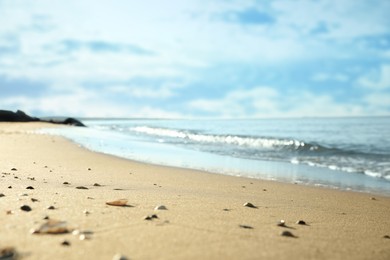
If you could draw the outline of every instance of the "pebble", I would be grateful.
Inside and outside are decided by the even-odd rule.
[[[296,223],[296,224],[303,225],[307,225],[305,221],[302,220],[298,220]]]
[[[390,236],[388,235],[384,235],[383,238],[388,239],[390,239]]]
[[[16,168],[12,168],[11,171],[17,171],[17,169]]]
[[[97,183],[94,183],[93,186],[100,187],[101,185]]]
[[[117,254],[115,255],[114,255],[112,260],[128,260],[130,259],[125,256],[121,254]]]
[[[27,186],[29,187],[26,187],[26,189],[33,189],[35,188],[31,186]]]
[[[282,236],[296,238],[295,234],[294,236],[290,231],[285,231],[287,230],[284,231],[279,234]]]
[[[0,197],[3,197],[6,196],[2,193],[0,193]]]
[[[253,227],[248,225],[239,225],[240,228],[249,229],[253,229]]]
[[[0,259],[5,259],[9,260],[16,259],[17,257],[17,253],[15,248],[11,247],[3,247],[5,248],[0,248]]]
[[[144,216],[144,220],[151,220],[156,219],[159,217],[155,214],[151,214],[153,215],[149,215],[145,217]]]
[[[66,246],[70,246],[71,244],[68,240],[64,240],[61,244],[61,245]]]
[[[84,186],[77,186],[76,189],[86,189],[87,191],[88,188]]]
[[[167,207],[164,205],[158,205],[160,206],[156,206],[154,210],[167,210]]]
[[[89,215],[91,213],[89,211],[85,209],[83,212],[85,215]]]
[[[249,202],[245,202],[247,203],[243,204],[243,206],[253,208],[258,208],[256,206]]]
[[[70,183],[66,181],[62,183],[65,185],[69,185]]]
[[[280,220],[277,224],[277,226],[283,227],[287,226],[285,224],[285,221],[284,220]]]
[[[8,186],[8,189],[12,189],[12,186]]]
[[[370,197],[371,200],[376,200],[376,198],[374,197]]]
[[[31,201],[34,202],[38,202],[40,200],[33,198],[31,198]]]
[[[55,208],[55,207],[51,205],[52,206],[48,206],[47,209],[50,210],[54,210]]]
[[[30,206],[26,205],[24,205],[19,208],[22,210],[28,212],[32,210]]]

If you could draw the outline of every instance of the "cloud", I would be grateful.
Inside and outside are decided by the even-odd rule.
[[[192,109],[208,112],[206,113],[215,117],[232,118],[243,118],[247,117],[254,118],[307,117],[327,116],[331,117],[381,114],[385,111],[379,107],[374,105],[369,111],[365,111],[365,105],[342,103],[336,101],[332,96],[325,94],[321,95],[307,91],[300,90],[296,91],[293,90],[283,93],[271,87],[257,87],[249,90],[231,91],[224,96],[218,99],[200,99],[190,102],[189,105]]]
[[[384,64],[378,69],[372,69],[368,74],[361,76],[358,80],[358,84],[366,88],[375,90],[379,90],[390,89],[390,64]]]

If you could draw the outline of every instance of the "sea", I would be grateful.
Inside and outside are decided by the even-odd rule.
[[[40,130],[40,133],[63,136],[90,150],[148,163],[201,170],[213,173],[286,182],[304,185],[317,186],[343,190],[350,190],[377,194],[390,195],[390,117],[356,117],[350,118],[250,119],[196,119],[82,119],[88,127],[53,128]]]

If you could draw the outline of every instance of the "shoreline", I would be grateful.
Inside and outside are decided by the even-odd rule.
[[[25,132],[50,125],[44,124],[0,123],[0,130],[0,182],[2,225],[1,247],[12,246],[25,259],[77,259],[84,257],[99,259],[112,259],[115,254],[119,253],[131,259],[173,259],[257,258],[280,259],[387,259],[390,255],[390,219],[390,197],[350,191],[345,191],[210,173],[202,171],[142,163],[110,155],[90,151],[62,137],[27,133]],[[45,215],[69,223],[69,229],[77,229],[91,232],[89,239],[80,240],[80,237],[71,234],[55,235],[31,235],[29,230],[43,224]],[[114,207],[104,204],[109,200],[128,199],[128,207]],[[33,211],[25,212],[19,209],[22,204],[29,205]],[[284,231],[289,231],[296,237],[284,237],[279,234]],[[153,210],[157,205],[166,205],[168,210]],[[159,218],[150,220],[143,219],[150,214],[156,214]],[[243,207],[246,202],[254,204],[257,208]],[[304,220],[308,225],[295,224],[299,220]],[[276,225],[281,220],[285,221],[285,227]],[[66,240],[70,245],[61,245]],[[35,189],[25,189],[31,185]],[[76,189],[83,186],[89,189]],[[52,205],[54,210],[48,209]]]

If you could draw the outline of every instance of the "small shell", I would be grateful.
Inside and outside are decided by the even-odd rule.
[[[107,205],[114,206],[127,206],[127,204],[128,200],[126,199],[121,199],[117,200],[108,202],[106,202]]]
[[[167,207],[164,205],[158,205],[160,206],[156,206],[154,210],[167,210]]]
[[[249,202],[247,202],[243,204],[244,207],[257,208],[255,205]]]
[[[31,233],[36,234],[63,234],[68,233],[72,230],[68,229],[67,222],[63,221],[52,220],[48,220],[47,222],[43,224],[37,229],[33,229],[31,232]]]
[[[285,221],[284,220],[280,220],[277,224],[277,226],[283,227],[287,226],[285,224]]]

